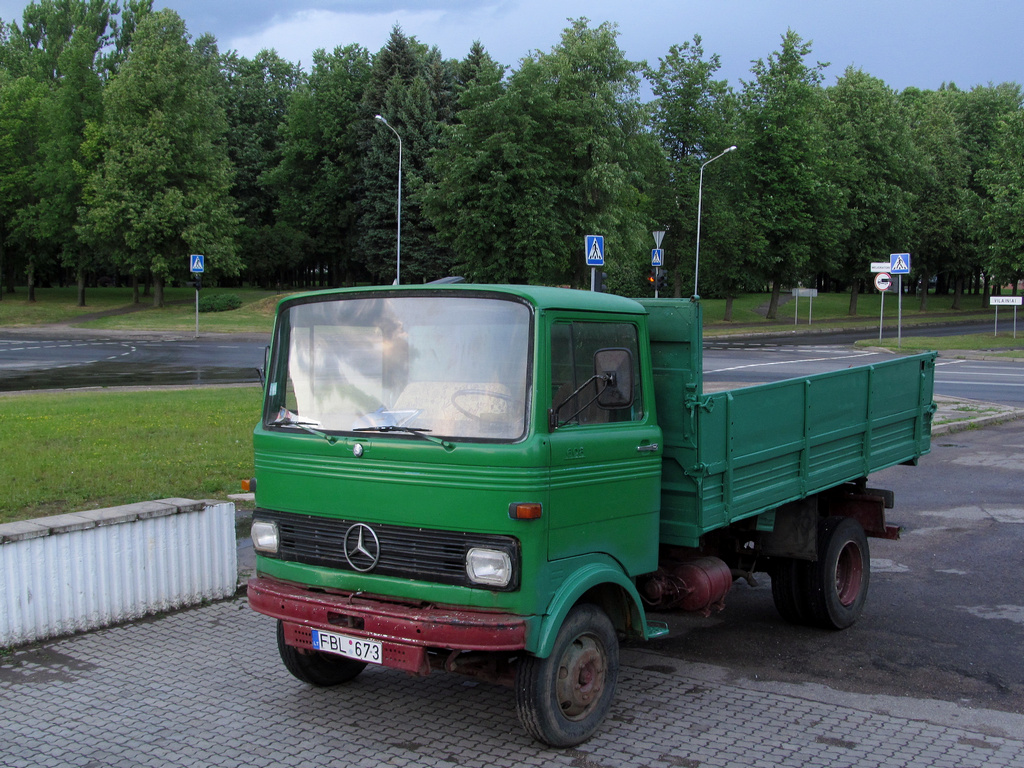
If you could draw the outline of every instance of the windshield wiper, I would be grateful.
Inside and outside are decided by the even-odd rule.
[[[312,428],[312,425],[320,426],[319,422],[311,421],[303,421],[292,418],[288,416],[278,418],[269,424],[269,426],[287,426],[296,427],[305,431],[311,434],[322,438],[332,445],[338,442],[338,438],[318,430]]]
[[[433,431],[431,429],[393,425],[378,425],[376,426],[361,427],[351,430],[355,432],[367,432],[390,433],[394,432],[411,434],[433,443],[443,446],[447,450],[452,450],[455,446],[451,443],[442,439],[425,433]]]

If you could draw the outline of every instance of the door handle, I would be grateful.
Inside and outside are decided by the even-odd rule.
[[[659,449],[659,443],[652,443],[654,444],[642,445],[637,447],[637,452],[657,452]]]

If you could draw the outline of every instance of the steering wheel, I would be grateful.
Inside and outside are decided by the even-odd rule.
[[[469,396],[480,395],[510,404],[515,401],[510,395],[486,389],[465,388],[454,391],[450,398],[452,404],[457,410],[468,418],[475,419],[479,421],[483,421],[483,414],[475,414],[468,411],[458,403],[458,398]]]

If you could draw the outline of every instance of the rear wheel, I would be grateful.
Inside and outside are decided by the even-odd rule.
[[[359,675],[365,667],[366,663],[319,651],[305,651],[285,644],[283,623],[278,620],[277,631],[277,642],[280,655],[288,671],[299,680],[318,687],[331,687],[350,681]]]
[[[818,533],[818,561],[807,564],[806,601],[809,622],[828,629],[844,629],[854,624],[861,615],[867,596],[870,573],[870,559],[867,538],[862,526],[853,518],[831,517],[820,522]]]
[[[537,740],[554,747],[574,746],[586,740],[596,732],[610,708],[617,679],[619,660],[619,646],[614,627],[605,613],[595,605],[581,604],[571,610],[557,635],[552,652],[547,658],[524,657],[517,664],[515,681],[517,714],[525,730]]]

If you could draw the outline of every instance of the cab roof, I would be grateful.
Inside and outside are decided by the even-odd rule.
[[[635,300],[612,294],[544,286],[472,284],[462,283],[458,284],[426,284],[391,286],[363,287],[335,289],[290,295],[281,300],[279,307],[286,303],[302,303],[352,295],[383,295],[396,296],[402,294],[436,295],[446,293],[468,293],[477,295],[490,293],[514,296],[524,299],[539,309],[647,314],[645,307]]]

